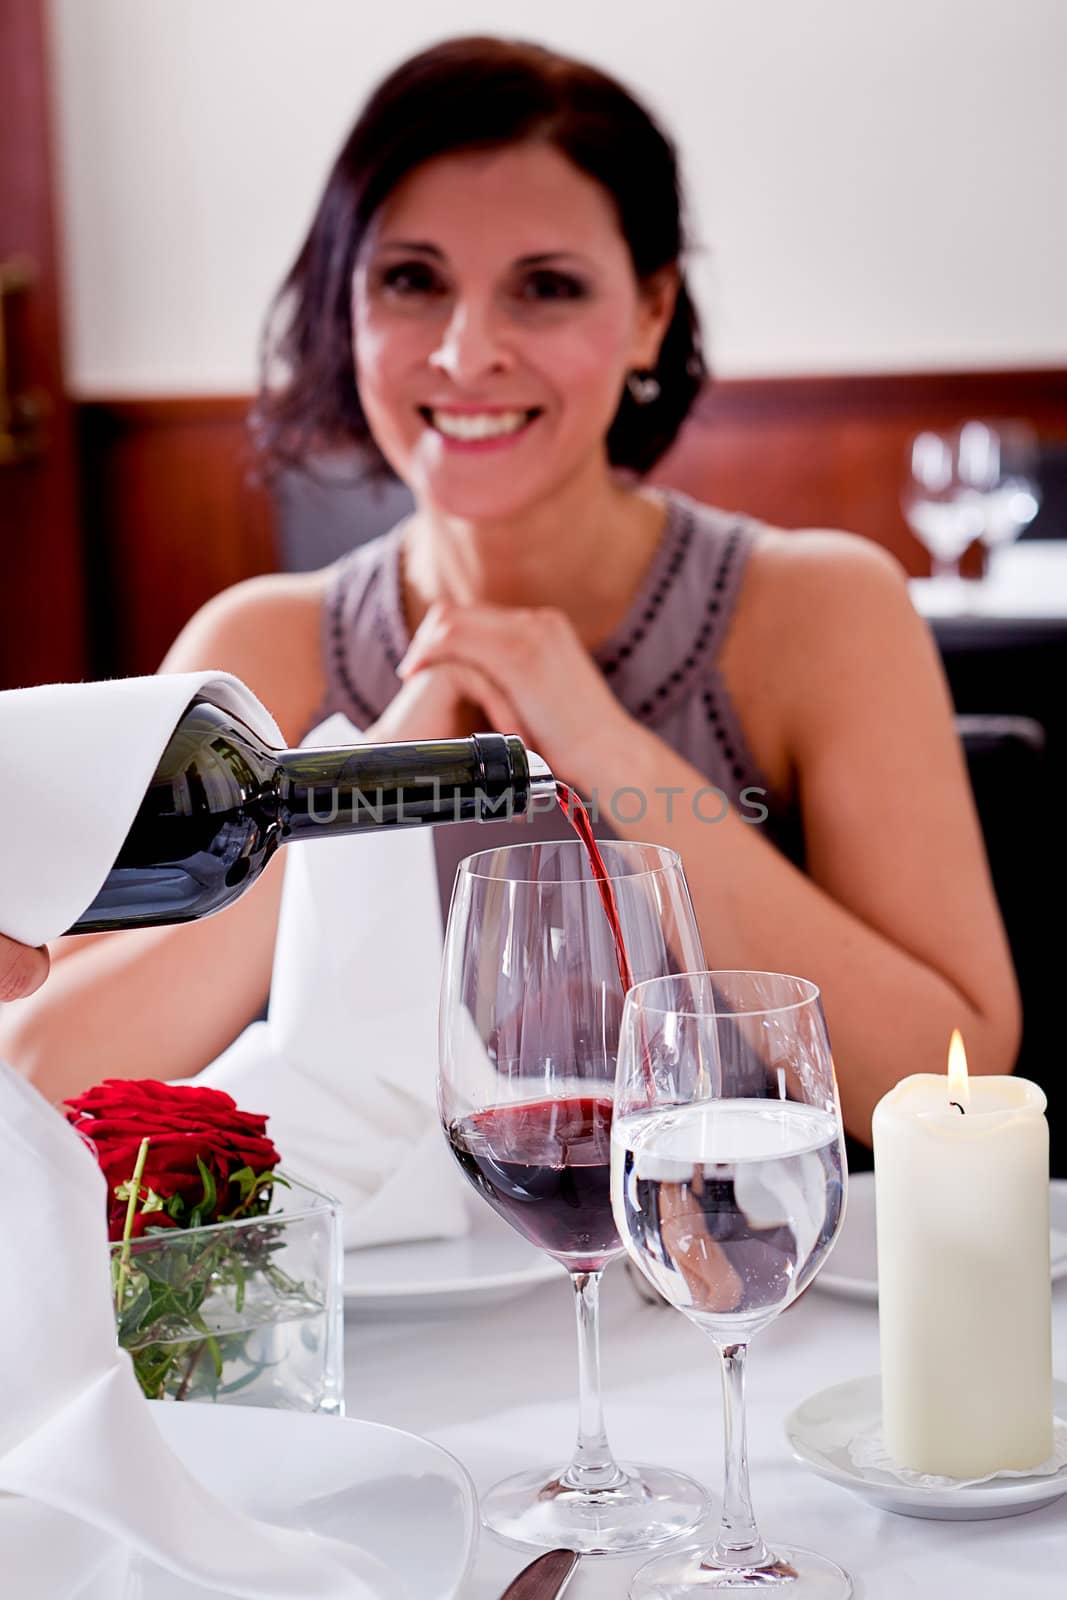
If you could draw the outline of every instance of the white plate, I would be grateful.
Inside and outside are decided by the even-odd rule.
[[[519,1295],[562,1275],[566,1269],[529,1243],[484,1204],[471,1208],[471,1231],[462,1238],[376,1246],[348,1252],[345,1257],[344,1297],[346,1304],[364,1318],[423,1312],[442,1313],[478,1307]]]
[[[413,1600],[455,1600],[473,1564],[479,1525],[475,1487],[459,1461],[435,1444],[400,1430],[361,1421],[250,1407],[158,1402],[150,1408],[166,1442],[201,1482],[224,1500],[268,1522],[308,1529],[359,1545],[402,1580]],[[210,1592],[145,1564],[138,1572],[137,1600],[206,1600]],[[226,1600],[216,1590],[210,1600]]]
[[[1011,1516],[1035,1509],[1067,1494],[1067,1466],[1050,1476],[997,1478],[965,1488],[931,1488],[907,1486],[888,1473],[869,1471],[862,1476],[850,1458],[848,1441],[879,1422],[881,1414],[880,1379],[870,1376],[831,1387],[805,1401],[786,1418],[785,1432],[796,1459],[819,1475],[859,1495],[883,1511],[935,1520],[982,1520]],[[1057,1415],[1067,1415],[1067,1383],[1053,1382],[1053,1403]]]
[[[815,1279],[813,1286],[836,1295],[869,1302],[877,1302],[877,1264],[874,1173],[864,1172],[849,1177],[845,1222],[825,1268]],[[1053,1180],[1050,1184],[1050,1235],[1051,1279],[1054,1283],[1067,1276],[1067,1180]]]

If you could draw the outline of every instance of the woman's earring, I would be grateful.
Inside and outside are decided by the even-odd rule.
[[[639,405],[646,405],[655,401],[660,397],[661,389],[658,379],[649,372],[642,372],[634,370],[627,377],[627,387],[632,398]]]

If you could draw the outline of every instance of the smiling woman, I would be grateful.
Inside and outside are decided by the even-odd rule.
[[[677,163],[672,143],[625,88],[594,68],[531,45],[480,38],[450,40],[405,62],[373,93],[333,165],[313,225],[280,294],[267,343],[267,380],[256,413],[262,447],[275,461],[305,463],[309,449],[330,441],[359,441],[368,464],[382,471],[387,455],[365,409],[361,346],[372,330],[357,327],[374,291],[446,315],[457,269],[466,265],[497,205],[507,205],[516,254],[492,264],[501,273],[498,308],[530,326],[569,326],[572,312],[619,290],[617,263],[602,257],[606,221],[612,254],[625,262],[628,297],[642,290],[658,303],[669,288],[668,326],[649,340],[643,365],[655,369],[656,400],[643,405],[616,383],[603,424],[610,463],[643,471],[670,445],[704,379],[696,316],[680,269],[685,244]],[[465,181],[471,169],[449,162],[448,196],[438,196],[436,216],[419,215],[426,169],[457,154],[489,167],[487,188]],[[519,167],[492,161],[503,152],[520,157]],[[356,329],[356,369],[350,358]]]
[[[863,540],[825,531],[787,532],[643,488],[637,480],[671,443],[705,376],[689,293],[678,169],[671,142],[629,91],[594,68],[531,45],[475,37],[446,42],[401,65],[373,94],[338,155],[311,227],[271,315],[256,430],[267,464],[307,465],[323,449],[356,450],[368,472],[395,472],[413,491],[417,509],[399,528],[320,573],[261,578],[217,597],[180,635],[165,669],[227,668],[250,682],[293,743],[329,717],[331,739],[447,737],[487,728],[522,734],[565,782],[600,801],[599,832],[680,850],[710,966],[804,974],[824,995],[848,1129],[865,1139],[874,1102],[905,1073],[939,1069],[952,1028],[963,1029],[973,1071],[1010,1071],[1019,1035],[1015,985],[939,663],[894,561]],[[15,1009],[2,1049],[54,1095],[117,1074],[189,1075],[213,1060],[261,1004],[269,985],[281,894],[276,871],[223,915],[192,926],[68,942],[43,993]],[[326,1015],[354,1042],[413,959],[411,920],[425,885],[417,872],[394,897],[367,896],[369,843],[290,868],[275,981],[286,978],[285,1026],[298,1038],[302,1018]],[[456,857],[514,836],[515,823],[441,829],[418,873],[432,877],[433,918],[452,889]],[[398,1085],[411,1106],[431,1104],[435,1043],[429,1022]],[[409,983],[412,1006],[436,984],[436,959]],[[566,824],[546,816],[522,838],[549,838]],[[225,1071],[241,1060],[248,1032],[226,1056]]]
[[[448,516],[505,519],[576,480],[603,473],[603,449],[628,373],[654,366],[678,287],[675,267],[663,268],[650,283],[639,284],[609,196],[555,148],[541,141],[499,151],[438,156],[407,177],[384,203],[357,258],[352,303],[356,385],[371,435],[396,474]]]

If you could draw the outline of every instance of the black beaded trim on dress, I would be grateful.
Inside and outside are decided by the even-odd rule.
[[[381,582],[376,585],[373,601],[373,626],[387,662],[395,673],[400,661],[400,657],[394,645],[381,594]]]
[[[730,737],[721,720],[721,714],[714,691],[706,687],[701,694],[707,718],[713,729],[714,735],[720,746],[724,757],[731,765],[731,772],[734,780],[740,782],[745,775],[745,769],[738,759],[738,753],[731,742]]]
[[[330,646],[337,678],[358,714],[369,724],[376,720],[378,714],[368,703],[355,686],[348,667],[343,612],[345,590],[343,584],[336,581],[332,598],[330,624]]]
[[[722,597],[727,587],[730,571],[741,543],[742,527],[739,523],[732,531],[726,541],[703,619],[688,652],[677,669],[672,671],[637,708],[638,715],[644,718],[653,716],[681,684],[691,677],[700,661],[706,654],[719,627],[723,602]],[[714,694],[710,689],[704,689],[703,699],[707,715],[724,747],[723,753],[733,765],[733,775],[739,780],[744,774],[744,768],[737,763],[737,752],[728,743],[719,719],[720,715]]]
[[[724,724],[721,709],[714,689],[706,686],[701,693],[707,719],[735,780],[739,782],[744,778],[746,770]],[[740,529],[735,529],[728,541],[714,587],[713,598],[709,605],[709,611],[717,614],[719,607],[715,597],[725,589],[728,567],[735,554],[740,537]]]
[[[694,533],[694,520],[691,512],[687,511],[680,526],[676,548],[672,554],[663,574],[650,596],[640,622],[632,631],[628,638],[615,652],[600,663],[600,669],[605,677],[611,677],[618,671],[622,662],[628,659],[646,636],[649,627],[654,622],[683,563]]]

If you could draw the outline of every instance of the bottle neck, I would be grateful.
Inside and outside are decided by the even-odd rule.
[[[555,782],[544,763],[528,754],[518,737],[481,733],[473,738],[334,748],[305,748],[277,753],[279,806],[278,817],[284,840],[334,836],[380,827],[400,827],[464,821],[503,820],[528,812],[533,795],[555,790]]]

